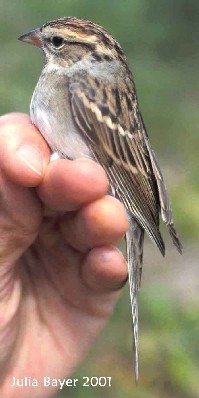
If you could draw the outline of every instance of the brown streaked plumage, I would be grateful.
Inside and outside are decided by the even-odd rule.
[[[133,322],[133,335],[135,359],[135,376],[138,381],[138,300],[137,295],[141,280],[143,253],[144,233],[145,230],[164,256],[165,248],[159,228],[159,213],[168,227],[174,244],[181,254],[182,247],[175,230],[170,206],[165,186],[158,162],[152,149],[149,140],[139,109],[134,82],[125,56],[121,47],[105,29],[89,21],[85,21],[74,17],[65,17],[45,24],[41,28],[23,35],[20,39],[42,48],[46,58],[46,62],[32,99],[31,106],[31,119],[38,127],[53,150],[58,152],[59,156],[73,159],[82,156],[93,158],[102,165],[108,176],[112,192],[125,206],[129,221],[129,230],[126,236],[130,291]]]

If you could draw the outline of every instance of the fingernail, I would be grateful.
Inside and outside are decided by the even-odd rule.
[[[42,175],[43,169],[43,157],[39,149],[36,147],[29,145],[24,145],[18,149],[17,154],[22,161],[37,174]]]

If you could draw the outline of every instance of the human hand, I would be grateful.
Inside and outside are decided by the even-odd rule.
[[[26,397],[48,397],[54,393],[55,389],[43,386],[43,377],[48,376],[56,379],[69,376],[86,355],[111,314],[120,288],[125,282],[127,275],[126,262],[122,255],[113,245],[119,242],[128,228],[128,224],[125,211],[119,201],[107,195],[108,181],[102,168],[94,162],[84,159],[73,161],[60,159],[49,163],[50,152],[46,143],[27,115],[19,114],[8,114],[0,118],[0,262],[0,358],[1,372],[0,395],[5,398]],[[38,381],[38,387],[22,387],[12,386],[14,377],[19,380],[30,376]]]

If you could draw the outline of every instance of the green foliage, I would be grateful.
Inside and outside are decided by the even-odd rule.
[[[185,246],[191,241],[197,246],[199,234],[199,206],[198,161],[199,139],[198,129],[199,123],[199,83],[198,74],[199,52],[199,2],[195,0],[133,0],[103,0],[99,1],[87,0],[60,0],[52,1],[42,0],[12,2],[1,0],[0,12],[1,76],[1,113],[16,111],[28,112],[30,99],[42,66],[41,56],[34,48],[26,46],[16,40],[19,35],[40,25],[50,19],[66,15],[74,15],[92,20],[106,27],[118,40],[124,48],[132,68],[136,83],[140,105],[154,149],[158,153],[170,194],[176,222],[180,235],[184,236]],[[188,304],[180,297],[172,297],[168,283],[163,290],[161,286],[155,286],[155,290],[146,292],[143,288],[140,295],[140,384],[138,388],[134,388],[131,343],[131,332],[130,311],[128,307],[128,294],[123,296],[108,327],[94,352],[78,372],[78,376],[101,375],[112,376],[112,388],[76,388],[60,393],[59,397],[70,396],[74,398],[99,397],[103,394],[107,397],[140,398],[170,398],[194,398],[198,396],[199,386],[198,378],[199,360],[198,327],[199,323],[198,306]],[[188,272],[184,266],[181,272]],[[192,263],[191,253],[189,263]]]

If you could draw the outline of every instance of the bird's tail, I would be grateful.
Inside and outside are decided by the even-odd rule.
[[[131,217],[129,220],[129,229],[126,235],[126,246],[128,267],[129,283],[130,291],[130,295],[132,314],[133,337],[134,357],[134,365],[135,377],[136,385],[138,382],[138,291],[140,284],[141,280],[142,268],[143,250],[144,236],[144,231],[142,227]]]

